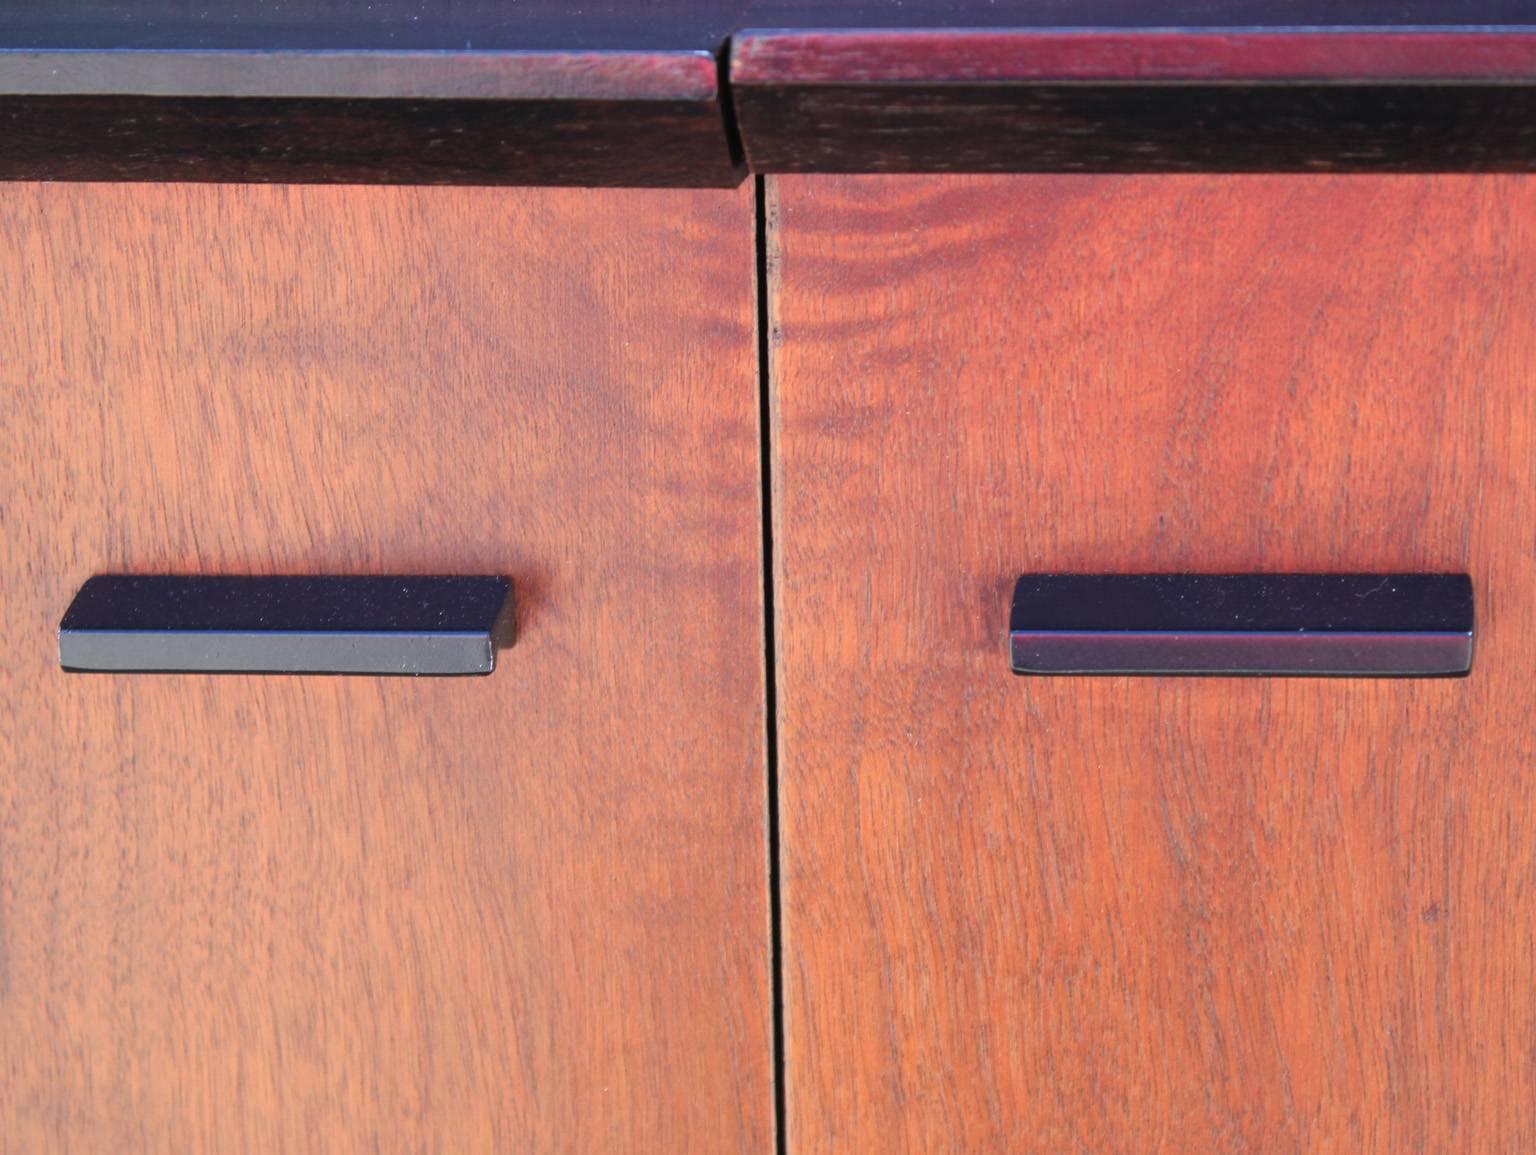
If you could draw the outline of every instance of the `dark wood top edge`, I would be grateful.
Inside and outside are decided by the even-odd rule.
[[[541,185],[622,187],[732,187],[745,176],[741,163],[730,150],[720,101],[533,99],[520,100],[161,97],[132,95],[46,96],[0,95],[0,180],[36,180],[441,185]]]
[[[1076,171],[1531,170],[1536,167],[1536,24],[1476,27],[1033,28],[749,29],[727,42],[724,59],[709,49],[245,49],[84,48],[0,49],[0,179],[221,180],[410,184],[729,185],[741,180],[743,148],[753,171]]]
[[[736,87],[1105,84],[1142,85],[1204,84],[1479,85],[1536,83],[1536,25],[1503,27],[1182,29],[745,30],[730,45],[730,82]]]
[[[719,63],[708,51],[517,51],[459,52],[429,51],[251,51],[115,50],[0,50],[0,96],[117,96],[273,99],[486,100],[715,101],[719,94]]]

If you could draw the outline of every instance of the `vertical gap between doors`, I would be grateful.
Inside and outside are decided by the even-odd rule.
[[[785,1044],[783,927],[780,860],[775,617],[773,473],[770,362],[771,337],[770,272],[766,176],[755,176],[755,237],[759,404],[765,672],[766,834],[768,860],[774,1108],[776,1155],[788,1155]]]

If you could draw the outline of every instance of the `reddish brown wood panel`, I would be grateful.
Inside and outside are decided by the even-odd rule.
[[[769,203],[784,965],[789,1149],[1073,1153],[1515,1151],[1536,1147],[1536,739],[1531,661],[1536,614],[1536,180],[1501,177],[1056,177],[1031,178],[772,178]],[[1473,673],[1462,681],[1013,678],[1006,649],[1008,591],[1018,572],[1422,570],[1471,573],[1481,622]]]
[[[764,811],[762,615],[751,194],[173,186],[10,186],[0,191],[0,616],[0,1151],[766,1151],[773,1136]],[[422,679],[63,675],[52,631],[79,583],[100,572],[505,572],[516,583],[520,636],[488,679]]]

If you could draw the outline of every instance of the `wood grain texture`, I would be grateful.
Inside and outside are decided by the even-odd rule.
[[[1506,177],[1057,177],[1027,178],[771,178],[769,208],[784,968],[789,1149],[1073,1153],[1519,1151],[1536,1146],[1536,741],[1530,660],[1536,617],[1536,181]],[[1018,572],[1239,571],[1469,571],[1478,595],[1479,648],[1466,681],[1013,678],[1006,651],[1008,593]]]
[[[7,655],[0,671],[0,1150],[20,1152],[634,1151],[763,1152],[773,1143],[765,838],[762,619],[751,194],[15,185],[0,197],[0,613]],[[79,583],[100,572],[500,572],[515,581],[519,639],[484,680],[62,675],[53,630]]]

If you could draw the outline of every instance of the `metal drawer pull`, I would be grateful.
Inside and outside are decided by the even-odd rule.
[[[1469,672],[1473,653],[1474,613],[1471,579],[1465,575],[1417,574],[1049,575],[1020,576],[1014,590],[1010,630],[1011,668],[1018,674],[1134,674],[1401,677],[1459,677]]]
[[[59,625],[60,663],[68,671],[409,675],[484,675],[494,670],[496,649],[511,645],[510,580],[491,576],[325,576],[318,577],[188,576],[109,576],[89,578],[76,595]]]

